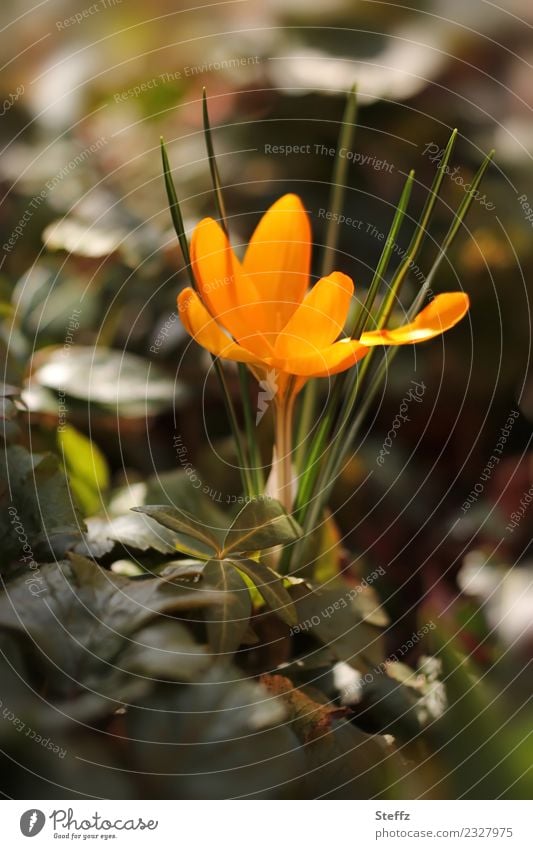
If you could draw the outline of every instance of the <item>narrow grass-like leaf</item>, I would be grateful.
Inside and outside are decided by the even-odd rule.
[[[437,171],[424,206],[421,217],[415,229],[404,259],[395,274],[391,283],[388,294],[383,303],[376,320],[376,329],[381,329],[386,325],[403,283],[417,256],[427,231],[428,225],[440,191],[442,183],[455,142],[457,135],[457,129],[454,129],[447,144],[442,160],[438,166]]]
[[[262,470],[262,463],[257,438],[257,433],[252,416],[249,380],[249,372],[244,364],[239,363],[238,373],[241,393],[246,436],[247,440],[250,462],[250,477],[254,496],[258,496],[264,491],[264,480]]]
[[[340,374],[336,376],[327,408],[306,452],[307,462],[300,479],[295,507],[296,516],[301,521],[304,517],[302,511],[308,502],[320,471],[319,460],[323,453],[336,416],[341,398],[349,398],[355,391],[353,382],[357,380],[358,370],[353,374]],[[414,171],[411,171],[404,185],[387,239],[371,282],[365,302],[356,320],[356,324],[352,336],[356,339],[366,327],[379,286],[384,278],[396,240],[405,216],[413,184]],[[302,453],[305,446],[305,440],[301,438]]]
[[[249,465],[246,455],[245,448],[229,388],[227,383],[222,364],[219,359],[212,356],[212,360],[214,368],[221,386],[226,412],[231,428],[234,439],[239,465],[241,479],[245,493],[250,497],[254,497],[254,487],[250,473]]]
[[[290,559],[296,559],[307,535],[317,522],[321,512],[329,497],[339,471],[364,420],[370,406],[385,378],[391,363],[400,348],[392,348],[387,351],[363,398],[361,406],[355,419],[347,429],[360,387],[369,368],[374,350],[363,360],[361,369],[355,374],[353,391],[348,397],[342,412],[338,428],[332,438],[329,453],[316,478],[316,484],[296,515],[304,530],[304,537],[286,556],[284,566],[289,569]],[[412,321],[421,307],[429,286],[446,254],[451,246],[469,210],[481,181],[494,155],[492,150],[485,158],[460,205],[426,280],[420,292],[408,312],[408,321]],[[421,240],[431,213],[449,157],[456,132],[454,131],[446,149],[446,153],[440,166],[441,172],[436,177],[419,226],[410,246],[416,248],[417,233]],[[383,326],[379,318],[377,326]]]
[[[348,93],[337,144],[328,209],[333,213],[328,222],[321,266],[321,276],[327,276],[332,270],[332,263],[337,246],[340,227],[338,223],[339,215],[343,207],[349,163],[348,157],[340,155],[340,151],[351,149],[356,128],[357,110],[357,94],[356,87],[354,84]]]
[[[243,476],[246,480],[246,489],[249,495],[258,495],[262,490],[262,482],[260,468],[260,461],[255,430],[252,417],[250,395],[248,389],[248,371],[244,363],[238,363],[237,368],[241,390],[248,456],[246,456],[245,446],[241,445],[239,449],[243,456],[239,461],[244,468],[249,469]],[[225,232],[229,235],[226,210],[224,200],[221,181],[215,153],[210,123],[206,89],[204,86],[202,96],[202,105],[204,134],[218,218]],[[228,414],[234,416],[234,412],[228,410]]]
[[[377,314],[375,325],[376,329],[381,329],[386,325],[407,274],[417,256],[422,243],[427,231],[428,224],[438,196],[458,131],[454,129],[447,144],[442,160],[439,165],[427,198],[419,221],[416,226],[405,256],[393,278],[387,294]],[[354,406],[358,391],[375,355],[375,351],[371,350],[362,363],[352,378],[352,385],[345,399],[341,416],[334,438],[341,435],[346,426]],[[364,322],[367,327],[369,322]]]
[[[196,285],[192,271],[189,248],[186,236],[183,218],[179,202],[173,180],[168,156],[163,138],[161,137],[160,142],[165,184],[171,217],[184,259],[191,286],[196,290]]]
[[[412,321],[421,308],[425,297],[442,262],[460,229],[473,202],[478,188],[488,167],[493,159],[495,151],[491,150],[484,160],[471,183],[471,187],[463,199],[454,217],[433,264],[421,289],[407,313],[407,322]],[[392,348],[387,351],[386,356],[372,380],[359,414],[350,429],[347,441],[347,445],[351,444],[372,402],[384,379],[394,357],[400,349]]]
[[[217,358],[211,355],[214,369],[220,384],[226,410],[234,438],[239,464],[241,479],[245,493],[251,497],[254,493],[254,487],[249,472],[249,465],[246,459],[246,454],[234,407],[221,363]],[[164,141],[161,137],[161,150],[166,190],[172,219],[185,262],[191,287],[197,289],[190,259],[190,254],[184,226],[183,218],[173,180],[169,161]]]
[[[495,151],[491,150],[476,173],[470,189],[462,200],[460,205],[432,266],[421,289],[407,313],[407,322],[412,321],[421,308],[425,297],[438,270],[443,260],[450,248],[469,210],[482,179],[494,156]],[[383,361],[374,376],[363,401],[361,408],[349,431],[345,444],[347,451],[355,437],[365,417],[372,402],[385,378],[390,365],[400,348],[392,348],[387,351]]]
[[[456,214],[453,219],[449,229],[436,257],[430,269],[423,285],[408,313],[408,321],[412,320],[420,308],[422,304],[426,294],[430,290],[431,285],[442,262],[450,248],[475,198],[476,193],[488,167],[491,163],[495,154],[495,150],[493,148],[486,156],[476,174],[471,184],[470,188],[461,202]]]
[[[380,284],[384,281],[393,251],[396,245],[399,232],[405,217],[412,189],[415,171],[411,170],[405,182],[393,220],[375,271],[364,303],[356,320],[353,332],[350,335],[357,340],[368,325],[373,306]]]
[[[327,276],[332,270],[332,263],[337,247],[340,228],[338,222],[339,215],[343,207],[349,161],[346,156],[342,157],[339,152],[343,149],[351,149],[356,128],[357,110],[357,87],[353,85],[347,96],[338,139],[330,192],[328,203],[328,209],[333,213],[328,222],[321,264],[320,277]],[[303,392],[296,438],[296,444],[302,447],[296,453],[296,466],[299,467],[305,441],[314,420],[318,389],[316,381],[309,381]]]
[[[206,88],[204,86],[202,94],[202,103],[204,134],[208,156],[210,170],[215,196],[215,201],[217,212],[220,222],[226,233],[228,233],[227,220],[227,216],[223,196],[221,183],[213,143],[209,117]]]

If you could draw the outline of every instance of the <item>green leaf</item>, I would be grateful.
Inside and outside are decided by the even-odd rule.
[[[251,579],[267,605],[280,619],[290,626],[295,625],[298,620],[296,610],[289,594],[283,584],[282,578],[271,569],[260,563],[250,560],[240,560],[238,561],[231,561],[236,568],[243,572]]]
[[[110,478],[108,466],[104,456],[97,446],[87,437],[69,425],[64,425],[58,432],[58,442],[67,471],[71,487],[78,499],[80,506],[84,511],[84,515],[89,516],[99,511],[102,503],[102,495],[109,487]]]
[[[165,371],[144,358],[134,354],[104,347],[71,345],[65,358],[63,346],[44,349],[38,353],[29,384],[30,391],[35,385],[47,387],[64,396],[89,402],[124,417],[136,417],[156,414],[187,398],[188,392],[183,385],[167,375]],[[68,399],[65,403],[68,408]]]
[[[51,554],[61,556],[80,539],[83,525],[81,518],[72,504],[65,475],[57,458],[50,454],[31,454],[22,445],[9,445],[0,455],[0,478],[7,483],[0,487],[0,543],[4,563],[25,558],[24,562],[28,565],[32,558],[49,559]]]
[[[167,528],[175,532],[179,535],[176,539],[176,548],[194,556],[204,559],[209,559],[220,554],[220,536],[215,528],[207,526],[185,510],[165,505],[147,505],[133,508],[134,512],[145,514]]]
[[[213,367],[220,384],[226,410],[235,442],[239,463],[239,469],[244,490],[249,495],[254,494],[254,484],[250,470],[250,465],[247,461],[245,446],[240,431],[231,395],[227,385],[222,365],[218,358],[211,355]],[[191,264],[189,249],[184,227],[183,219],[171,172],[170,165],[163,139],[161,137],[161,150],[166,189],[172,218],[187,268],[190,284],[193,289],[197,288]],[[211,141],[206,100],[204,93],[204,121],[207,120],[208,133],[207,133],[209,160],[212,173],[215,173],[218,181],[215,185],[215,191],[217,203],[221,203],[220,183],[213,149],[209,147]]]
[[[92,517],[87,520],[88,531],[82,542],[76,546],[76,552],[98,558],[111,551],[114,547],[114,543],[118,543],[127,549],[132,548],[143,552],[152,551],[167,555],[172,555],[179,551],[191,556],[205,558],[208,554],[208,549],[199,542],[190,537],[179,534],[163,526],[148,516],[143,514],[130,512],[107,521],[98,517]]]
[[[319,642],[330,649],[337,659],[346,662],[360,670],[366,670],[369,664],[377,665],[384,661],[382,629],[364,621],[357,603],[357,594],[353,588],[339,582],[336,586],[316,589],[308,584],[293,586],[290,591],[296,607],[301,632],[311,635]]]
[[[211,664],[201,678],[190,685],[166,688],[164,699],[157,693],[128,711],[124,719],[126,726],[125,736],[130,741],[128,759],[131,768],[140,771],[145,792],[152,798],[193,799],[226,799],[244,796],[265,799],[280,798],[300,798],[298,778],[305,773],[304,759],[296,737],[285,722],[286,711],[282,703],[251,678],[244,679],[240,670],[223,663]]]
[[[139,506],[156,504],[175,507],[191,513],[206,525],[220,529],[226,529],[228,523],[224,512],[217,505],[216,501],[202,493],[201,489],[193,486],[188,475],[182,469],[165,472],[161,472],[143,481],[114,490],[112,496],[108,502],[108,509],[114,515],[121,515]]]
[[[155,622],[136,632],[132,641],[121,657],[121,664],[123,668],[136,674],[169,681],[192,681],[210,665],[211,659],[205,647],[196,643],[188,629],[182,623],[172,620],[166,620],[161,622]]]
[[[102,525],[95,524],[93,520],[89,520],[87,544],[89,551],[94,552],[92,556],[97,556],[98,549],[93,549],[94,543],[98,546],[104,544],[106,539],[116,542],[125,547],[146,551],[152,549],[162,554],[174,554],[177,549],[176,542],[178,541],[175,534],[147,516],[139,514],[130,513],[123,516],[119,516]]]
[[[113,664],[122,650],[131,645],[131,638],[139,629],[153,622],[164,621],[162,614],[186,613],[219,602],[219,595],[207,588],[165,577],[128,578],[105,570],[80,555],[71,554],[69,562],[43,564],[9,582],[4,593],[0,594],[0,628],[12,632],[36,654],[38,662],[33,658],[33,665],[47,671],[48,695],[65,696],[72,692],[74,683],[83,689],[83,682],[110,675],[109,664]]]
[[[95,516],[86,521],[88,531],[83,543],[76,550],[80,553],[88,554],[96,559],[111,551],[115,542],[129,548],[145,551],[152,550],[168,556],[180,551],[194,558],[209,559],[213,556],[214,549],[212,541],[207,545],[189,536],[171,530],[142,511],[134,508],[158,504],[167,509],[175,508],[181,513],[194,514],[197,524],[204,532],[209,529],[220,538],[217,548],[221,547],[221,540],[227,528],[228,521],[225,515],[210,498],[191,485],[188,477],[182,470],[165,473],[114,491],[106,506],[106,511],[112,518],[105,520]]]
[[[423,241],[427,234],[430,221],[442,184],[457,135],[457,129],[454,129],[447,143],[442,160],[440,161],[420,218],[413,234],[404,259],[395,273],[388,292],[378,313],[376,324],[377,330],[386,326],[396,299],[400,292],[403,283],[413,263],[417,257]]]
[[[317,474],[312,470],[315,479],[312,486],[307,485],[305,499],[296,515],[307,534],[315,526],[321,511],[326,504],[340,469],[357,433],[378,390],[389,372],[390,364],[400,348],[387,351],[368,388],[364,388],[359,411],[354,420],[352,414],[366,376],[377,350],[373,347],[353,376],[351,389],[346,396],[336,429],[331,437],[331,447],[325,461]],[[416,258],[426,233],[448,164],[457,134],[455,129],[451,135],[440,163],[418,223],[409,245],[405,259],[396,272],[376,318],[376,326],[379,330],[387,324],[396,298],[412,263]],[[462,201],[430,273],[432,280],[442,260],[453,241],[470,207],[482,178],[492,159],[494,151],[490,151],[477,173],[469,191]],[[422,303],[429,284],[427,278],[408,313],[408,321],[412,320]],[[299,553],[297,545],[294,551],[288,553],[295,561]]]
[[[251,614],[251,601],[248,589],[238,570],[227,561],[212,560],[205,564],[203,572],[203,579],[208,588],[222,594],[221,601],[210,608],[206,615],[206,623],[209,642],[214,652],[221,655],[229,655],[234,653],[238,648],[248,628]]]
[[[293,542],[301,536],[301,529],[292,517],[288,515],[282,505],[275,499],[264,497],[249,500],[239,513],[227,533],[224,541],[223,556],[231,552],[241,552],[261,550]]]

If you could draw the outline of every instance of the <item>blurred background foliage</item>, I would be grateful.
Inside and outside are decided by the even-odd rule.
[[[503,10],[482,0],[410,3],[278,0],[207,4],[192,11],[182,2],[111,0],[90,12],[83,0],[40,4],[3,0],[1,158],[0,345],[5,363],[3,402],[2,572],[6,589],[1,602],[3,705],[67,749],[66,758],[53,757],[8,721],[0,723],[0,737],[7,767],[3,792],[21,798],[76,795],[180,797],[330,795],[529,797],[531,755],[528,672],[533,646],[529,512],[512,532],[506,529],[530,486],[533,383],[530,375],[533,172],[531,3],[511,0]],[[234,240],[244,244],[265,207],[285,191],[297,191],[310,213],[315,246],[324,244],[329,179],[346,91],[355,80],[359,91],[358,125],[348,179],[344,212],[363,225],[341,228],[335,266],[355,278],[359,297],[369,283],[407,170],[415,168],[414,219],[436,171],[431,155],[459,128],[453,163],[466,184],[490,147],[498,152],[462,234],[441,268],[435,289],[465,288],[473,304],[468,318],[448,336],[399,355],[335,491],[327,549],[342,539],[342,576],[351,588],[378,566],[386,570],[377,587],[382,615],[366,626],[380,632],[377,654],[365,657],[377,638],[363,629],[366,612],[353,610],[354,634],[341,651],[330,633],[293,636],[277,617],[260,608],[232,667],[209,659],[201,616],[179,613],[181,593],[198,579],[179,571],[170,588],[158,589],[162,570],[175,567],[174,547],[157,524],[128,511],[139,504],[195,503],[184,473],[189,462],[215,502],[232,502],[240,490],[223,404],[205,352],[190,344],[175,312],[175,296],[187,280],[165,200],[158,137],[166,138],[189,229],[214,207],[202,132],[201,95],[205,85]],[[41,599],[25,590],[20,544],[6,509],[14,503],[36,562],[61,564],[39,568],[67,623],[79,622],[64,589],[102,580],[84,558],[91,557],[116,578],[174,596],[154,608],[174,612],[158,624],[118,614],[115,643],[76,641],[58,657],[62,638],[38,612]],[[418,266],[426,273],[464,189],[449,178]],[[357,687],[358,699],[343,705],[337,681],[347,661],[359,675],[388,658],[402,656],[396,670]],[[413,404],[382,468],[375,460],[413,377],[425,384],[423,403]],[[434,710],[422,734],[421,710],[439,677],[445,681],[447,711]],[[124,590],[104,580],[90,591],[93,616],[108,616],[105,595]],[[514,410],[501,459],[464,510]],[[313,579],[331,581],[340,565],[325,558]],[[439,626],[402,653],[411,635],[430,621]],[[439,675],[424,675],[424,658],[437,656]],[[259,430],[268,463],[269,416]],[[271,147],[297,145],[309,151],[285,155]],[[180,663],[164,664],[164,647],[176,652]],[[238,382],[231,368],[227,373],[238,404]],[[253,745],[227,742],[253,733]],[[175,452],[177,436],[186,447],[185,460]],[[418,279],[411,274],[406,295],[415,293]],[[229,705],[226,725],[216,718]]]

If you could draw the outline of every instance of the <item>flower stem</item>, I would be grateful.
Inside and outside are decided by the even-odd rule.
[[[282,395],[275,405],[275,457],[274,472],[276,483],[276,496],[287,512],[291,511],[293,498],[292,441],[292,432],[295,395],[292,390]]]
[[[238,371],[242,401],[245,428],[250,464],[250,477],[253,488],[252,496],[257,497],[261,495],[264,489],[264,484],[261,460],[261,456],[259,448],[256,428],[254,426],[251,409],[249,382],[249,374],[247,368],[240,362]]]

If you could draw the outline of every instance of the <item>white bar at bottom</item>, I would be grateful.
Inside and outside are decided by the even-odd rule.
[[[234,849],[272,849],[273,845],[282,849],[296,845],[309,849],[322,849],[339,846],[343,849],[366,849],[370,847],[404,847],[426,849],[442,847],[504,847],[508,849],[529,849],[533,848],[532,803],[528,801],[315,801],[205,801],[153,800],[11,801],[2,802],[2,847],[33,846],[37,848],[70,844],[127,847],[155,846],[162,847],[199,846],[203,849],[227,844]]]

